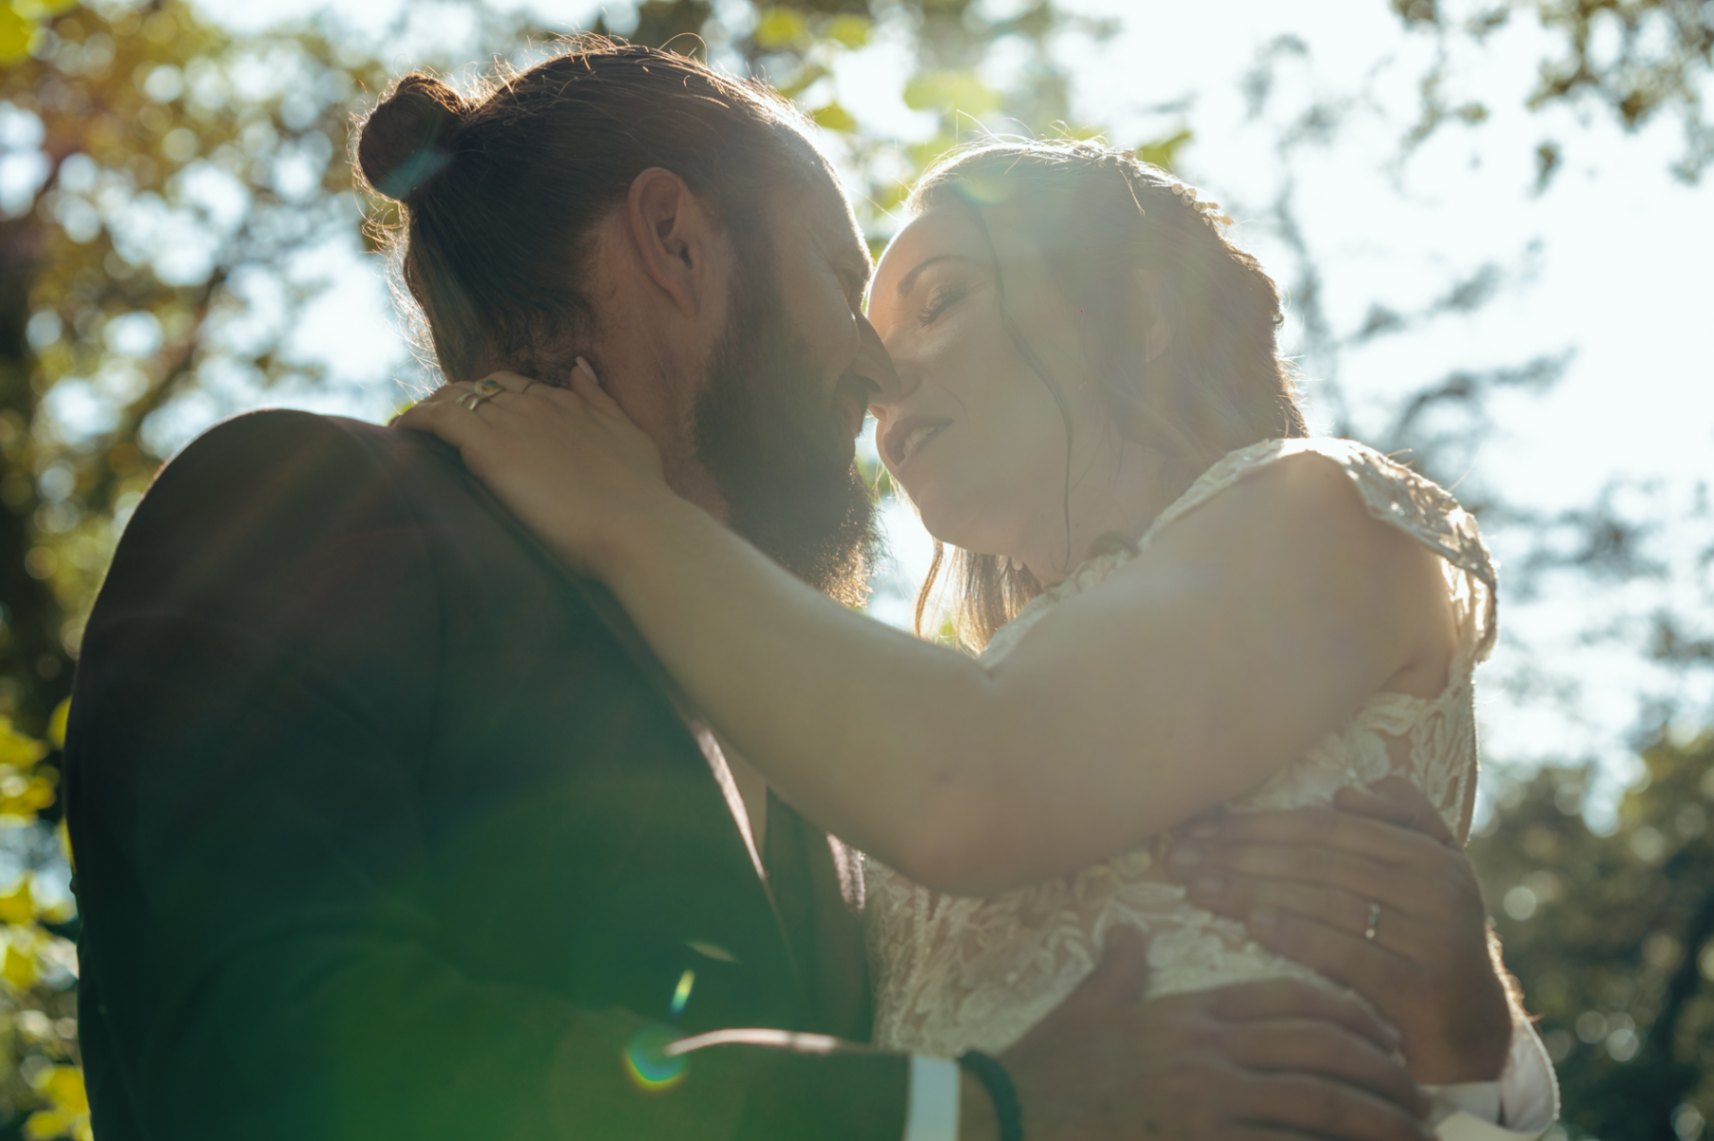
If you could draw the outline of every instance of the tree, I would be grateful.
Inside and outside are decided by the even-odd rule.
[[[1665,732],[1641,751],[1646,777],[1625,793],[1610,828],[1593,829],[1583,817],[1588,772],[1545,769],[1506,790],[1472,848],[1513,969],[1523,978],[1562,1081],[1565,1127],[1570,1137],[1625,1141],[1695,1141],[1714,1114],[1714,832],[1714,732],[1692,739]]]
[[[1596,102],[1632,132],[1665,115],[1677,119],[1684,137],[1683,154],[1674,169],[1681,178],[1695,182],[1714,160],[1714,125],[1709,122],[1704,103],[1714,71],[1714,9],[1699,0],[1489,0],[1465,5],[1444,4],[1437,0],[1391,0],[1391,6],[1406,26],[1436,38],[1436,61],[1421,80],[1422,115],[1406,136],[1413,144],[1450,123],[1480,124],[1489,112],[1482,93],[1463,89],[1454,72],[1460,49],[1480,50],[1496,34],[1532,19],[1550,46],[1527,102],[1534,110]],[[1538,186],[1545,186],[1560,167],[1566,143],[1547,136],[1537,146]]]

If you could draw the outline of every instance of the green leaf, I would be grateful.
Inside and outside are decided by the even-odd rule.
[[[804,91],[830,74],[829,69],[821,64],[806,63],[796,69],[795,73],[785,74],[772,81],[774,87],[782,95],[789,99],[796,100]]]
[[[1140,159],[1168,171],[1173,171],[1178,151],[1193,138],[1193,133],[1187,128],[1183,128],[1165,139],[1143,144],[1137,148],[1136,153]]]
[[[801,12],[787,8],[772,8],[763,12],[757,22],[754,38],[758,46],[764,50],[774,51],[802,47],[808,43],[810,36],[807,20]]]
[[[812,120],[821,128],[840,133],[850,133],[856,130],[857,122],[848,110],[836,101],[813,110],[809,113]]]
[[[873,24],[869,19],[853,14],[844,14],[834,18],[828,26],[826,34],[829,39],[848,49],[855,50],[866,46],[870,40]]]
[[[910,109],[934,111],[946,114],[962,112],[980,117],[998,110],[1001,105],[1000,95],[971,70],[944,70],[927,72],[914,76],[907,82],[903,95],[904,102]]]

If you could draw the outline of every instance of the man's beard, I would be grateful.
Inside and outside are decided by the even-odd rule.
[[[848,426],[817,383],[811,352],[782,316],[771,278],[742,277],[735,284],[732,320],[712,355],[708,380],[695,404],[694,437],[698,458],[715,482],[729,509],[729,525],[797,577],[845,605],[860,606],[867,600],[869,570],[879,546],[873,499],[855,466]]]

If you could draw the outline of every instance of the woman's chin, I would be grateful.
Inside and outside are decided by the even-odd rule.
[[[925,489],[920,499],[914,491],[911,496],[924,528],[937,540],[946,545],[965,551],[987,551],[1004,549],[1004,544],[994,527],[981,525],[981,514],[973,510],[971,504],[954,502]]]

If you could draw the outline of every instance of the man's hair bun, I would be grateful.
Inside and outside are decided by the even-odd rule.
[[[462,123],[468,109],[462,97],[436,78],[415,72],[402,78],[363,122],[358,144],[358,163],[365,180],[379,193],[396,200],[407,201],[448,165],[452,156],[443,144]]]

